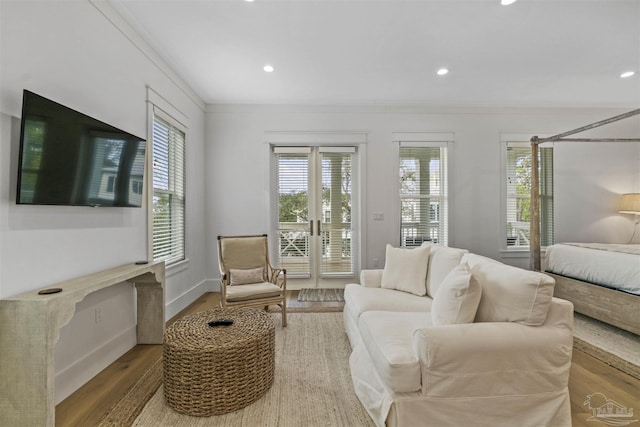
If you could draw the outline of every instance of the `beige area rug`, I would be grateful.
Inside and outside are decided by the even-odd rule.
[[[294,313],[332,313],[341,312],[344,310],[344,306],[305,307],[301,307],[291,306],[287,305],[287,315]],[[276,306],[271,306],[267,309],[269,313],[282,313],[281,309]]]
[[[617,328],[575,312],[574,317],[574,347],[636,378],[640,379],[640,336]]]
[[[344,302],[344,289],[338,288],[304,288],[299,291],[298,297],[298,301],[305,302]]]
[[[342,317],[339,313],[293,313],[288,318],[288,326],[282,329],[280,315],[273,313],[276,324],[276,361],[274,385],[261,399],[245,408],[225,415],[201,418],[188,416],[176,413],[165,404],[161,386],[153,396],[133,423],[108,423],[102,425],[113,425],[193,427],[221,426],[236,427],[274,426],[283,427],[318,426],[374,426],[354,393],[348,366],[350,348],[343,328]]]

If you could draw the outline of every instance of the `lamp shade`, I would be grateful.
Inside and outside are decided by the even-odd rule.
[[[619,208],[618,213],[636,214],[640,214],[640,193],[630,193],[628,194],[623,194],[619,204]]]

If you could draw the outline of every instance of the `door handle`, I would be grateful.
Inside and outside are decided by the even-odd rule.
[[[317,220],[317,231],[318,235],[321,235],[321,220]]]
[[[314,235],[314,231],[313,220],[311,220],[309,221],[310,227],[310,236],[313,236]]]

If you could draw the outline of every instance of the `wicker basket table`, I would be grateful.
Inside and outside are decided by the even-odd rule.
[[[275,326],[270,316],[263,311],[248,308],[215,309],[183,317],[168,327],[164,334],[163,357],[163,369],[164,391],[166,403],[177,412],[194,416],[204,416],[219,415],[237,410],[247,406],[262,397],[273,385],[275,356]],[[208,326],[210,320],[233,319],[234,323],[230,326]]]

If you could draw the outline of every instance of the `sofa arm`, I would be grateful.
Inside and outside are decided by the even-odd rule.
[[[561,325],[535,327],[506,322],[487,322],[422,328],[415,331],[413,337],[414,353],[421,363],[422,393],[434,397],[465,397],[525,395],[565,390],[568,385],[573,343],[571,326]]]
[[[369,270],[362,270],[360,274],[360,284],[364,287],[375,287],[380,288],[381,286],[382,272],[384,271],[381,269],[371,269]]]

